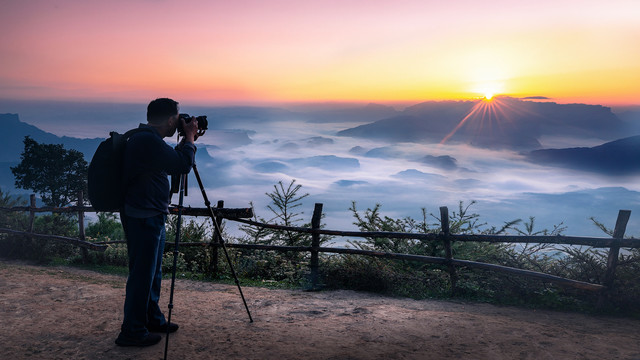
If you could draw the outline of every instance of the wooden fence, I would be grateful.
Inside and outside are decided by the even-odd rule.
[[[564,236],[523,236],[451,234],[449,226],[449,215],[447,207],[440,207],[441,231],[437,233],[356,232],[320,229],[323,204],[315,204],[310,228],[302,227],[290,227],[261,223],[249,220],[253,215],[251,209],[226,209],[220,200],[213,210],[219,221],[225,219],[260,228],[266,228],[284,231],[307,233],[312,235],[312,246],[276,246],[270,245],[225,243],[226,247],[230,248],[288,252],[310,252],[310,279],[313,288],[318,287],[319,271],[319,253],[351,254],[443,265],[447,268],[450,278],[452,289],[456,288],[457,276],[456,267],[463,267],[484,269],[533,278],[569,287],[592,291],[599,291],[604,297],[613,286],[621,248],[640,248],[640,239],[625,239],[624,236],[631,211],[627,210],[619,211],[612,238],[603,238]],[[607,267],[601,284],[594,284],[560,277],[544,273],[492,264],[453,258],[452,242],[463,242],[516,243],[534,243],[568,245],[579,245],[609,249]],[[37,208],[35,202],[35,194],[30,197],[30,206],[6,208],[0,210],[29,212],[30,224],[27,231],[0,228],[0,233],[14,234],[66,242],[81,247],[85,256],[87,250],[105,251],[107,244],[124,243],[126,241],[86,242],[84,226],[84,212],[95,212],[91,206],[74,206],[61,208],[43,207]],[[401,238],[443,242],[445,250],[445,258],[408,254],[390,253],[348,248],[320,247],[320,235],[366,238]],[[72,238],[53,235],[36,234],[33,230],[35,214],[42,212],[78,213],[79,238]],[[215,236],[209,243],[181,243],[180,246],[200,246],[211,247],[215,251],[210,269],[217,270],[217,250],[221,245],[221,240]],[[207,208],[197,208],[185,207],[182,214],[188,216],[210,216]],[[179,212],[175,206],[169,209],[173,213]],[[82,204],[82,193],[78,203]]]

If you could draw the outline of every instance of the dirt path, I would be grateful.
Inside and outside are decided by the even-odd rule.
[[[307,292],[243,287],[254,321],[250,323],[235,286],[177,280],[172,321],[181,324],[181,329],[170,337],[168,359],[506,359],[640,359],[640,320],[613,318],[442,301],[419,301],[392,298],[348,291]],[[125,278],[64,267],[42,267],[0,261],[0,355],[5,359],[162,359],[164,352],[164,342],[148,348],[121,348],[114,344],[122,318]],[[165,281],[162,306],[166,309],[170,281]]]

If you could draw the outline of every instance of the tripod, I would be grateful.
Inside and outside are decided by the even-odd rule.
[[[187,174],[180,174],[178,216],[174,250],[172,276],[169,305],[168,305],[167,328],[164,355],[164,360],[166,360],[167,356],[169,339],[169,327],[171,323],[171,317],[173,306],[173,300],[175,284],[177,261],[179,244],[181,233],[181,227],[183,204],[186,188]],[[223,251],[236,285],[238,289],[251,324],[253,320],[244,296],[238,279],[234,269],[225,244],[220,227],[218,223],[205,190],[195,162],[192,167],[198,183],[206,206],[210,217],[214,225],[215,234]]]

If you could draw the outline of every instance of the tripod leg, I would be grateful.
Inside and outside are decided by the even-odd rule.
[[[175,284],[176,273],[178,253],[181,231],[182,211],[184,198],[186,174],[181,174],[180,178],[179,199],[178,214],[176,232],[174,247],[172,274],[172,278],[170,292],[170,297],[168,306],[167,327],[164,355],[164,360],[166,360],[167,356],[169,340],[169,331],[173,306],[173,300]]]
[[[192,167],[204,199],[205,204],[208,210],[213,223],[216,232],[227,261],[231,272],[236,284],[243,302],[244,306],[249,317],[250,322],[253,322],[253,320],[249,309],[242,291],[241,287],[225,245],[225,242],[222,236],[222,232],[211,207],[211,204],[209,200],[205,190],[195,162]]]

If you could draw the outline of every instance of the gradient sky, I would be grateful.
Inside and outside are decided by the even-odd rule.
[[[222,1],[200,0],[0,0],[0,97],[31,99],[80,99],[142,102],[164,95],[184,101],[207,103],[242,103],[332,101],[418,102],[423,100],[464,99],[491,93],[518,96],[547,96],[558,102],[579,102],[610,105],[640,104],[640,0],[441,1],[419,0],[338,0],[316,1],[284,0],[244,0]]]

